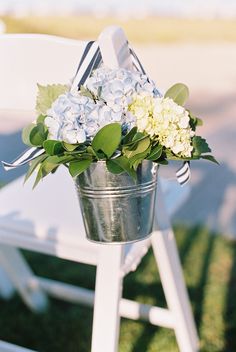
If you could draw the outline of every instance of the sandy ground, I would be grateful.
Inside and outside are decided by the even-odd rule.
[[[190,224],[206,224],[213,230],[236,239],[236,107],[236,44],[216,44],[181,44],[148,46],[135,48],[149,74],[163,91],[176,82],[184,82],[189,86],[191,94],[188,105],[196,115],[203,118],[205,122],[199,133],[207,138],[215,156],[220,163],[220,167],[205,161],[192,163],[192,178],[191,182],[192,188],[191,196],[187,202],[174,217],[174,222],[184,222]],[[11,159],[17,154],[17,150],[24,150],[20,140],[19,128],[25,123],[18,120],[1,118],[2,122],[0,126],[0,159]],[[17,176],[18,172],[5,175],[0,168],[0,180],[5,182]],[[6,148],[6,142],[9,147]]]

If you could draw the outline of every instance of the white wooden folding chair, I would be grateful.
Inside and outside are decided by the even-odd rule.
[[[10,278],[18,292],[29,307],[35,311],[43,309],[47,306],[47,294],[73,302],[80,302],[94,306],[91,352],[117,352],[120,317],[148,320],[152,324],[174,329],[180,352],[196,352],[198,348],[198,340],[182,273],[174,236],[169,219],[174,210],[186,197],[187,190],[174,183],[170,187],[166,184],[163,198],[160,181],[158,188],[154,232],[149,239],[130,245],[97,245],[86,240],[82,218],[72,179],[63,167],[55,174],[49,176],[32,192],[32,180],[23,187],[21,178],[4,187],[0,192],[0,264]],[[73,75],[86,44],[85,42],[43,35],[1,35],[0,40],[0,92],[1,96],[0,110],[10,117],[20,118],[30,110],[33,117],[36,89],[36,83],[66,83]],[[18,250],[18,247],[56,256],[57,257],[97,266],[95,292],[66,284],[35,276]],[[122,298],[122,285],[124,276],[135,269],[151,245],[153,248],[168,307],[167,309],[146,305]],[[100,36],[99,41],[104,63],[111,67],[123,66],[131,67],[126,37],[119,27],[107,27]],[[169,192],[168,197],[164,196]]]

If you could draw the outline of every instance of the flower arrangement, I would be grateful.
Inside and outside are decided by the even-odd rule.
[[[196,134],[196,127],[203,122],[183,106],[188,97],[188,88],[183,84],[178,83],[172,87],[162,97],[156,88],[154,83],[144,74],[123,69],[111,69],[103,66],[93,71],[83,87],[82,85],[78,91],[72,91],[69,85],[55,85],[43,86],[39,85],[36,108],[39,115],[36,121],[25,128],[22,135],[24,142],[30,146],[35,146],[42,149],[42,153],[32,161],[27,174],[26,179],[37,169],[37,174],[34,186],[47,174],[55,172],[60,165],[64,165],[68,168],[71,175],[75,177],[85,171],[93,161],[105,160],[108,171],[117,174],[126,172],[135,179],[138,166],[145,158],[159,164],[168,164],[168,160],[180,160],[187,161],[201,158],[216,162],[213,156],[207,153],[211,151],[205,140]]]

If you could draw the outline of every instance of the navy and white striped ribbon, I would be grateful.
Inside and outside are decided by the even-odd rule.
[[[33,160],[37,157],[41,155],[45,152],[44,149],[36,147],[31,147],[33,148],[28,149],[25,151],[18,157],[13,162],[9,163],[2,161],[3,168],[7,171],[18,167],[26,164]]]
[[[90,41],[86,46],[78,67],[77,71],[72,84],[71,91],[78,90],[79,90],[80,86],[85,84],[85,83],[87,79],[91,74],[94,69],[98,68],[102,61],[102,57],[100,49],[98,43],[95,41]]]
[[[191,176],[190,167],[190,163],[189,161],[185,161],[181,167],[177,170],[176,175],[178,181],[181,186],[184,186],[190,180]]]

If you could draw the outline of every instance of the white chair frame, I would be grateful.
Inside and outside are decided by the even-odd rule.
[[[80,211],[72,183],[62,168],[54,175],[50,175],[32,192],[30,182],[22,188],[22,179],[18,179],[0,191],[0,267],[5,271],[0,272],[0,293],[4,296],[3,286],[8,287],[5,297],[10,296],[13,286],[32,310],[37,311],[45,309],[47,305],[47,295],[78,303],[94,306],[91,352],[117,352],[118,344],[120,317],[146,320],[155,325],[174,329],[180,352],[198,352],[198,338],[185,285],[175,240],[169,217],[175,211],[173,204],[177,207],[185,200],[188,192],[174,184],[174,194],[171,198],[171,189],[166,186],[170,193],[170,201],[163,195],[161,181],[158,187],[157,200],[153,234],[146,240],[130,245],[96,245],[87,241]],[[0,35],[0,76],[4,78],[0,82],[1,101],[0,106],[0,117],[3,113],[8,117],[21,118],[22,110],[29,116],[35,104],[35,86],[38,81],[42,84],[58,82],[65,83],[73,76],[86,43],[73,40],[44,35],[4,35]],[[18,249],[18,247],[52,255],[77,262],[93,265],[97,266],[95,292],[63,283],[35,276]],[[154,306],[141,304],[137,302],[122,298],[123,277],[128,273],[135,270],[150,246],[152,246],[168,307],[166,309]],[[104,30],[100,36],[99,41],[104,63],[112,67],[120,66],[119,52],[127,40],[121,28],[112,26]],[[67,192],[63,196],[72,209],[69,217],[59,211],[58,222],[53,221],[56,213],[51,209],[57,198],[59,186],[63,184]],[[43,198],[48,195],[47,203],[33,206],[34,200]],[[131,64],[127,58],[126,67]],[[14,96],[11,95],[14,84]],[[55,234],[52,227],[56,227]],[[6,279],[6,274],[10,280]]]

